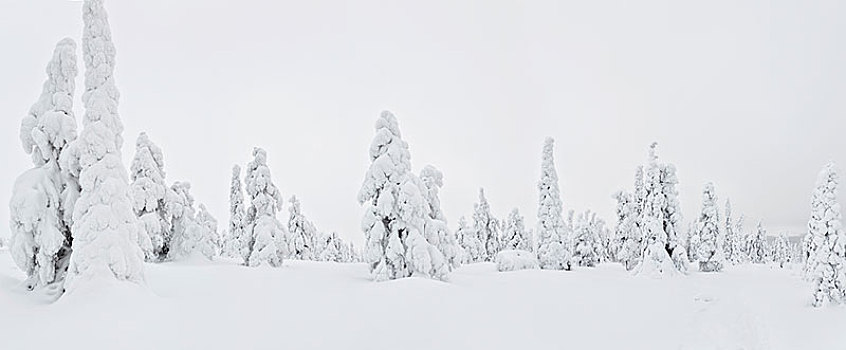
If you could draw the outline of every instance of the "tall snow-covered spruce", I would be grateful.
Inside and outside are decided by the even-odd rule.
[[[616,210],[617,218],[616,238],[618,242],[615,246],[619,248],[615,253],[617,258],[624,266],[629,271],[635,268],[640,259],[642,251],[641,246],[641,233],[638,224],[638,213],[636,200],[631,193],[621,191],[616,193],[614,197],[617,201],[617,206]]]
[[[375,124],[376,134],[369,149],[369,157],[371,164],[367,172],[358,196],[359,204],[365,204],[365,212],[362,223],[365,239],[363,258],[369,265],[373,278],[378,281],[402,278],[417,275],[445,278],[449,270],[447,261],[436,246],[428,242],[424,236],[424,224],[426,200],[420,190],[419,181],[411,171],[410,153],[406,142],[402,139],[397,120],[391,112],[383,111]]]
[[[562,217],[563,205],[560,196],[557,172],[555,168],[553,151],[555,146],[553,138],[547,138],[544,144],[542,157],[541,176],[538,186],[539,196],[537,239],[537,256],[541,269],[566,270],[571,269],[571,260],[569,236]]]
[[[47,76],[41,95],[21,122],[20,137],[25,152],[31,155],[35,167],[21,175],[16,181],[10,202],[11,218],[11,235],[10,246],[12,259],[27,274],[26,287],[32,289],[63,281],[71,254],[72,237],[71,233],[73,202],[78,194],[78,181],[63,172],[58,160],[69,143],[76,139],[76,122],[73,115],[72,106],[77,72],[76,45],[72,39],[62,39],[55,47],[52,58],[46,67]]]
[[[809,245],[809,253],[806,270],[809,274],[809,278],[814,284],[813,299],[813,305],[819,307],[827,301],[831,303],[842,303],[846,297],[846,234],[843,229],[841,221],[841,208],[837,198],[840,179],[835,165],[830,163],[819,174],[816,187],[813,193],[811,203],[812,209],[806,239]]]
[[[675,177],[675,169],[672,165],[660,163],[657,156],[657,143],[653,143],[650,147],[647,168],[643,175],[643,207],[639,224],[643,233],[643,250],[641,262],[635,270],[639,274],[655,275],[687,273],[687,255],[678,237],[678,225],[681,220],[675,188],[677,181]]]
[[[83,59],[85,66],[85,90],[83,97],[85,112],[83,123],[84,128],[80,135],[62,155],[61,160],[64,169],[72,176],[79,179],[81,193],[74,206],[73,217],[73,248],[66,283],[67,290],[72,290],[80,283],[94,279],[105,278],[140,283],[144,280],[143,265],[144,255],[139,244],[140,226],[132,209],[127,172],[121,158],[122,137],[123,127],[117,111],[119,94],[114,82],[115,49],[112,41],[107,14],[102,0],[86,0],[83,5]]]
[[[169,189],[165,182],[165,176],[163,154],[160,148],[151,141],[145,132],[141,132],[136,141],[136,152],[130,168],[132,181],[131,192],[133,203],[133,209],[141,222],[143,234],[151,240],[151,246],[144,246],[147,259],[151,261],[161,261],[167,258],[172,231],[166,210],[167,193]]]
[[[284,256],[288,255],[287,242],[287,229],[276,219],[276,213],[281,209],[283,202],[281,193],[272,181],[270,170],[267,164],[267,155],[265,149],[255,148],[253,152],[254,159],[247,165],[245,183],[246,191],[251,201],[251,205],[247,215],[250,221],[247,227],[248,237],[248,257],[245,263],[249,266],[255,266],[268,265],[274,267],[280,266]]]

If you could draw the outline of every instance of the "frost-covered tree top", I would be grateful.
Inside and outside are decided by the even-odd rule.
[[[375,198],[387,185],[401,183],[411,170],[410,155],[407,143],[401,139],[401,136],[396,118],[392,113],[385,110],[375,124],[376,133],[369,150],[370,159],[372,163],[370,169],[366,174],[365,179],[358,195],[359,202],[363,203]]]
[[[67,282],[69,289],[73,288],[74,281],[85,276],[111,276],[120,280],[139,282],[143,281],[143,256],[139,243],[139,224],[133,212],[129,194],[128,177],[121,158],[122,133],[123,127],[117,111],[119,95],[113,79],[115,51],[111,38],[107,16],[102,0],[86,0],[83,5],[83,57],[86,69],[83,99],[85,107],[84,128],[79,137],[70,147],[67,160],[63,152],[63,162],[72,174],[78,174],[81,194],[75,205],[73,219],[74,251],[71,259]]]
[[[66,38],[58,42],[53,52],[53,56],[46,69],[47,79],[44,83],[41,95],[21,123],[20,138],[24,149],[27,154],[31,154],[34,164],[38,166],[51,162],[57,164],[62,150],[72,141],[76,138],[76,123],[73,113],[73,98],[75,90],[75,79],[78,72],[76,54],[76,44],[71,38]]]

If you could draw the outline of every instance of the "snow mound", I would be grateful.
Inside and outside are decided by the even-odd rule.
[[[539,266],[538,261],[534,253],[521,250],[505,250],[498,253],[495,260],[497,266],[497,270],[501,272],[522,270],[529,269],[537,269]]]

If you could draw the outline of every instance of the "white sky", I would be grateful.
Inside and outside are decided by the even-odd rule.
[[[122,94],[120,111],[125,125],[124,163],[130,164],[136,135],[143,130],[164,149],[169,181],[191,181],[196,199],[208,205],[224,229],[228,221],[228,192],[231,165],[248,162],[253,145],[267,148],[274,179],[286,197],[296,194],[317,227],[362,242],[359,224],[362,211],[355,198],[368,165],[367,150],[374,133],[373,125],[382,108],[394,111],[410,147],[415,171],[430,163],[444,171],[443,206],[453,228],[459,216],[471,214],[479,186],[484,186],[495,214],[501,217],[517,206],[534,226],[541,150],[544,136],[556,137],[556,159],[566,209],[592,209],[613,222],[613,191],[631,186],[635,166],[645,160],[648,143],[659,140],[661,159],[677,164],[685,222],[697,217],[703,183],[714,180],[721,201],[730,195],[735,211],[747,214],[747,230],[762,218],[771,231],[803,228],[808,218],[810,194],[819,170],[830,159],[846,168],[846,50],[846,1],[625,1],[402,1],[108,0],[107,4],[117,49],[117,84]],[[64,36],[81,39],[81,3],[62,0],[0,0],[0,116],[0,160],[7,169],[0,173],[0,202],[8,203],[14,178],[31,165],[17,137],[20,121],[39,94],[54,44]],[[0,210],[0,221],[8,222],[8,210]],[[278,216],[287,221],[287,209]]]

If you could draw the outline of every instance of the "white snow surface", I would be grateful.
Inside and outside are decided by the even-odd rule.
[[[234,260],[146,264],[146,286],[107,280],[96,286],[88,284],[50,305],[18,287],[25,275],[15,267],[7,250],[0,249],[0,335],[4,349],[196,349],[393,349],[399,344],[405,349],[553,349],[557,348],[610,349],[839,349],[846,341],[846,310],[843,306],[810,307],[811,286],[802,280],[799,268],[779,269],[764,265],[728,266],[724,272],[715,274],[693,272],[685,277],[657,279],[634,276],[619,264],[602,264],[595,268],[575,267],[573,271],[535,270],[498,273],[493,263],[470,264],[453,271],[449,282],[417,277],[373,283],[366,265],[286,260],[281,268],[246,268]]]

